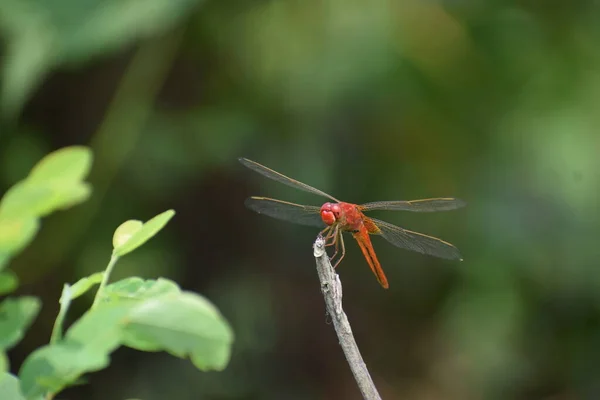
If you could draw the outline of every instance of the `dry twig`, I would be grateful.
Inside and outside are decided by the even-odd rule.
[[[320,235],[315,242],[313,247],[321,288],[325,301],[328,314],[331,316],[338,339],[356,381],[365,400],[382,400],[373,382],[356,343],[347,317],[342,307],[342,286],[338,276],[333,269],[328,256],[325,250],[325,241]]]

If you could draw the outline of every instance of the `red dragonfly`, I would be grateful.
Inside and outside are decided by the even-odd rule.
[[[330,199],[333,202],[327,202],[320,207],[297,204],[265,197],[249,197],[244,204],[252,210],[271,217],[303,225],[325,227],[319,234],[325,236],[327,246],[335,245],[335,252],[331,258],[334,259],[341,245],[341,254],[334,267],[338,266],[345,254],[345,247],[342,232],[350,232],[358,244],[368,264],[382,287],[389,288],[388,282],[371,243],[370,234],[380,235],[389,242],[398,247],[446,259],[462,260],[459,250],[450,243],[434,237],[411,231],[367,216],[362,212],[376,210],[399,210],[417,212],[429,212],[453,210],[464,206],[466,202],[455,198],[437,198],[407,201],[384,201],[367,203],[360,205],[343,202],[324,192],[279,173],[258,163],[245,158],[239,158],[240,162],[247,167],[269,178],[292,187]]]

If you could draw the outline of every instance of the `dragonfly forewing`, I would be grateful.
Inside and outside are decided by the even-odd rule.
[[[322,228],[326,226],[320,217],[320,208],[315,206],[302,205],[264,197],[258,197],[254,196],[246,199],[245,204],[248,208],[260,214],[263,214],[278,219],[298,224]]]
[[[239,158],[239,160],[244,166],[266,177],[286,185],[314,194],[328,198],[336,202],[340,202],[332,196],[311,186],[291,178],[251,160],[244,158]]]
[[[467,203],[462,200],[454,198],[433,198],[429,199],[425,199],[406,201],[383,201],[366,203],[359,206],[362,211],[383,210],[395,210],[417,212],[433,212],[454,210],[465,206]]]

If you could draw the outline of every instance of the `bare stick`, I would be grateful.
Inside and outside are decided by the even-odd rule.
[[[317,269],[322,291],[325,301],[328,314],[331,316],[338,339],[355,379],[365,400],[382,400],[372,380],[368,370],[363,360],[356,343],[347,317],[342,307],[342,286],[338,276],[332,267],[325,250],[325,241],[320,234],[313,246]]]

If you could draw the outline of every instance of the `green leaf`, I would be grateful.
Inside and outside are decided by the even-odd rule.
[[[45,208],[49,198],[53,196],[53,189],[48,185],[30,184],[25,181],[21,181],[10,188],[6,193],[0,202],[0,217],[38,216],[40,214],[38,210]]]
[[[89,311],[72,326],[67,332],[64,340],[43,347],[37,350],[26,359],[19,373],[22,383],[23,390],[27,397],[41,395],[48,392],[56,393],[71,385],[77,384],[81,376],[86,373],[102,369],[109,365],[111,352],[121,345],[125,320],[132,307],[122,305],[114,306],[99,307]]]
[[[48,181],[44,183],[31,183],[25,182],[25,187],[30,186],[40,189],[45,189],[46,196],[40,198],[36,198],[27,205],[27,209],[20,208],[20,213],[37,216],[45,216],[56,210],[64,210],[80,203],[88,199],[91,193],[91,187],[89,184],[82,182],[58,181]]]
[[[86,277],[82,278],[70,287],[70,296],[71,300],[75,299],[79,297],[88,291],[93,286],[101,282],[104,274],[104,272],[98,272]]]
[[[160,34],[173,27],[180,20],[187,17],[200,0],[140,0],[118,1],[97,0],[61,2],[10,0],[3,0],[0,21],[7,47],[4,60],[2,81],[7,83],[0,88],[0,98],[7,113],[16,114],[37,86],[51,69],[64,63],[87,61],[96,56],[116,51],[137,40]]]
[[[9,293],[15,290],[18,285],[18,279],[16,275],[11,271],[0,272],[0,295],[4,295]],[[2,268],[0,265],[0,269]]]
[[[122,341],[122,330],[126,322],[127,316],[131,309],[131,305],[121,304],[94,308],[85,313],[67,332],[65,336],[65,340],[84,343],[86,347],[94,348],[101,352],[108,354],[118,347]]]
[[[21,388],[26,398],[42,396],[48,393],[57,393],[69,386],[76,384],[80,376],[85,372],[98,370],[106,367],[110,361],[107,353],[74,341],[63,341],[56,344],[43,346],[30,354],[24,362],[19,374],[21,382]]]
[[[143,226],[134,233],[132,235],[129,239],[123,242],[116,241],[120,243],[119,246],[114,248],[114,254],[120,257],[134,250],[143,244],[159,232],[175,214],[174,210],[169,210],[160,214],[143,224]],[[130,223],[128,221],[120,226]],[[116,228],[118,232],[120,228]]]
[[[29,217],[36,216],[43,216],[55,210],[68,208],[84,201],[90,196],[91,188],[89,184],[79,181],[88,174],[91,163],[91,151],[84,147],[67,147],[51,153],[40,161],[32,170],[27,178],[11,187],[0,202],[0,217],[11,218],[25,216]]]
[[[5,373],[9,371],[9,361],[7,356],[5,352],[1,350],[0,355],[0,380],[2,380],[5,375]],[[2,398],[0,395],[0,399]],[[0,385],[1,387],[1,382]]]
[[[33,240],[39,228],[39,220],[34,217],[24,217],[16,217],[12,218],[8,217],[0,217],[0,258],[8,259],[19,252]]]
[[[128,220],[120,225],[115,231],[113,237],[113,248],[116,248],[124,244],[136,233],[143,227],[143,222],[138,220]]]
[[[74,183],[58,181],[56,182],[50,182],[53,191],[52,196],[48,198],[46,202],[41,205],[37,212],[38,216],[45,216],[56,210],[65,210],[86,201],[90,197],[92,190],[90,184],[83,182],[78,182]]]
[[[145,301],[134,307],[128,317],[126,327],[126,344],[131,347],[149,350],[163,350],[179,357],[190,357],[195,366],[202,370],[222,370],[228,363],[230,356],[233,334],[229,325],[216,308],[206,299],[196,294],[184,293],[163,296]]]
[[[4,373],[0,375],[0,399],[5,400],[26,400],[21,391],[19,379],[15,376],[9,373],[4,372]]]
[[[138,277],[129,277],[106,286],[102,296],[101,301],[108,304],[112,303],[116,304],[124,302],[136,302],[168,294],[177,294],[181,292],[179,286],[174,282],[168,279],[160,278],[157,280],[144,280]]]
[[[92,153],[89,148],[82,146],[72,146],[59,149],[49,154],[37,163],[30,173],[26,180],[29,183],[40,183],[44,184],[49,181],[54,181],[59,180],[74,183],[81,181],[88,175],[92,164]]]
[[[9,349],[21,340],[25,331],[30,325],[39,312],[41,304],[38,298],[27,296],[16,298],[9,298],[0,303],[0,349]]]
[[[92,159],[91,151],[85,147],[75,146],[64,148],[49,154],[36,164],[27,178],[10,188],[0,203],[0,218],[13,218],[25,216],[30,217],[44,216],[57,209],[65,209],[82,202],[90,196],[91,188],[89,184],[80,181],[89,173]]]

